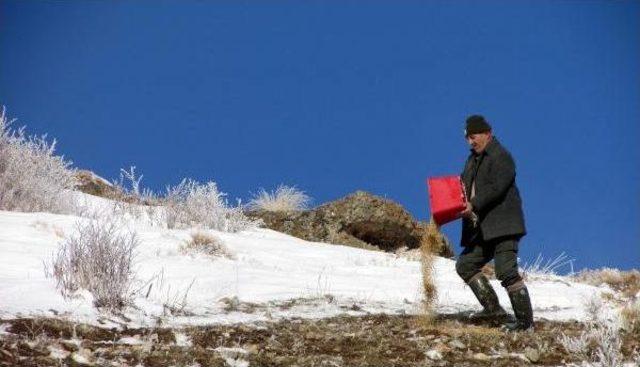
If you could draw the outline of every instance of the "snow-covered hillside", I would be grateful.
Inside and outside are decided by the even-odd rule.
[[[131,219],[127,225],[138,233],[140,244],[136,251],[135,264],[136,276],[134,306],[126,308],[120,317],[102,315],[92,304],[91,294],[81,292],[73,299],[64,299],[55,287],[55,280],[45,276],[45,264],[50,262],[63,237],[76,230],[78,222],[92,219],[43,213],[0,212],[0,318],[12,318],[18,316],[42,316],[67,318],[74,321],[107,326],[125,322],[130,326],[149,325],[161,316],[165,324],[175,326],[246,322],[294,317],[317,318],[346,313],[355,315],[368,313],[413,314],[420,312],[422,294],[420,262],[388,253],[368,251],[344,246],[309,242],[267,229],[260,229],[236,233],[209,232],[220,238],[231,253],[231,258],[186,254],[179,250],[191,236],[190,230],[169,230]],[[591,296],[606,290],[557,278],[528,282],[536,317],[556,320],[581,319],[585,317],[584,304]],[[434,275],[438,292],[436,310],[439,314],[480,309],[470,290],[458,277],[453,260],[438,258],[434,265]],[[509,309],[508,296],[497,281],[493,281],[501,302]],[[93,207],[111,205],[108,201],[84,195]],[[167,311],[166,305],[184,307],[178,316]],[[244,303],[255,304],[249,309],[228,306]],[[280,307],[292,298],[298,300],[287,307]]]

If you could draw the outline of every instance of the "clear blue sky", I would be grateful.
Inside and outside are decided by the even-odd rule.
[[[260,188],[271,189],[281,183],[298,186],[321,203],[360,189],[398,201],[421,220],[429,217],[425,177],[459,173],[468,151],[462,135],[465,116],[480,112],[493,124],[495,134],[514,155],[529,233],[521,243],[521,260],[531,261],[539,254],[551,258],[563,252],[576,259],[576,268],[612,266],[627,269],[640,265],[640,1],[251,1],[0,1],[0,103],[31,132],[58,138],[58,150],[78,167],[90,169],[107,178],[117,177],[120,167],[138,166],[146,185],[158,191],[184,177],[214,181],[233,198],[246,199]],[[459,240],[459,222],[443,228],[455,243]]]

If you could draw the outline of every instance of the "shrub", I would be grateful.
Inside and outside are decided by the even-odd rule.
[[[54,154],[56,141],[47,142],[46,137],[26,136],[24,128],[12,129],[11,125],[15,120],[9,121],[6,116],[6,111],[3,107],[0,117],[0,210],[8,210],[30,212],[43,211],[63,213],[72,211],[71,198],[67,190],[73,189],[76,183],[73,171],[70,167],[71,163],[67,161],[62,157]]]
[[[143,175],[137,176],[135,166],[130,166],[129,170],[120,169],[120,179],[114,180],[113,187],[115,192],[118,193],[118,197],[114,198],[112,210],[113,214],[117,216],[129,216],[134,219],[138,220],[145,219],[149,225],[164,225],[163,213],[159,203],[159,198],[150,188],[141,188],[140,182],[142,181]]]
[[[64,240],[53,260],[50,275],[56,279],[58,288],[65,297],[68,297],[81,288],[93,293],[95,307],[104,307],[113,309],[122,307],[128,302],[130,295],[130,286],[133,279],[132,267],[134,251],[139,242],[134,232],[126,231],[114,224],[103,221],[89,221],[84,224],[77,224],[77,232]]]
[[[168,228],[178,228],[201,227],[227,232],[236,232],[258,227],[261,222],[245,216],[240,206],[230,208],[225,199],[226,194],[219,191],[215,182],[209,182],[205,184],[201,184],[194,180],[184,179],[178,186],[167,188],[167,195],[165,199],[166,217]]]
[[[191,234],[191,239],[181,248],[186,252],[197,252],[216,257],[220,257],[233,258],[233,256],[224,244],[220,238],[206,232],[196,231]]]
[[[621,326],[620,321],[615,315],[612,317],[608,316],[603,301],[597,296],[593,296],[585,305],[588,320],[586,324],[586,330],[576,337],[571,337],[562,333],[559,340],[567,352],[573,354],[577,357],[583,359],[587,359],[595,366],[610,367],[621,366],[623,361],[622,348],[622,339],[620,333]]]
[[[158,198],[155,192],[148,188],[144,188],[140,185],[144,175],[140,174],[139,177],[136,172],[136,166],[130,166],[128,170],[120,168],[120,174],[119,178],[113,181],[113,188],[121,195],[116,198],[120,201],[132,204],[157,205],[158,203]]]
[[[284,185],[279,185],[275,191],[276,192],[268,192],[262,189],[253,197],[249,204],[250,209],[259,210],[277,212],[298,211],[307,209],[311,200],[309,196],[297,188]]]

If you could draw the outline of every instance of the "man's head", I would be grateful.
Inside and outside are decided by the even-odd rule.
[[[473,150],[478,154],[482,153],[492,138],[492,128],[482,115],[473,115],[468,117],[466,121],[465,136],[468,143]]]

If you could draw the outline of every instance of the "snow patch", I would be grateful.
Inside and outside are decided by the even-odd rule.
[[[247,351],[241,348],[233,348],[219,347],[215,349],[223,358],[229,367],[249,367],[249,362],[243,359],[248,353]]]
[[[206,231],[221,240],[235,255],[234,260],[182,254],[179,249],[190,237],[191,229],[168,229],[130,218],[126,224],[136,231],[140,241],[134,261],[134,267],[137,280],[133,288],[133,306],[124,309],[120,317],[106,315],[94,307],[92,294],[85,291],[78,292],[74,298],[64,299],[56,289],[55,281],[45,276],[43,262],[49,261],[60,243],[59,233],[72,233],[77,222],[93,219],[46,213],[23,213],[0,211],[0,300],[0,318],[50,316],[53,311],[59,317],[103,327],[143,327],[159,320],[167,327],[178,327],[217,324],[251,323],[297,317],[314,318],[372,313],[419,314],[423,297],[420,262],[380,252],[307,241],[268,229],[257,229],[233,233]],[[586,316],[583,300],[608,290],[574,282],[567,278],[550,277],[528,281],[535,317],[553,320],[584,320]],[[434,303],[435,311],[441,313],[455,313],[481,309],[470,289],[457,275],[453,259],[436,258],[433,265],[438,298]],[[96,209],[109,207],[114,202],[76,192],[86,206]],[[510,309],[509,297],[497,280],[491,280],[502,305]],[[223,303],[220,299],[237,299],[235,308]]]

